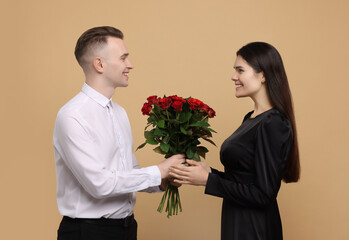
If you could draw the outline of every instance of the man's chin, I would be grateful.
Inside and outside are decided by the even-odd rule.
[[[114,87],[116,88],[121,88],[128,87],[128,83],[122,83],[124,84],[119,84]]]

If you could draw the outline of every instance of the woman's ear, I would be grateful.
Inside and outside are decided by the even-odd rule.
[[[95,58],[94,58],[93,62],[93,66],[95,70],[99,73],[103,73],[104,71],[104,63],[102,58],[101,57],[97,57]]]
[[[264,72],[260,72],[259,75],[260,73],[260,77],[261,83],[265,83],[266,81],[264,74]]]

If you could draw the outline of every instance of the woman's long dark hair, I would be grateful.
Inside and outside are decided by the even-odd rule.
[[[289,158],[286,164],[282,178],[284,182],[288,183],[291,182],[297,182],[300,177],[300,166],[298,144],[295,118],[294,114],[292,98],[287,78],[282,59],[278,51],[270,44],[262,42],[253,42],[244,46],[237,52],[237,56],[241,56],[257,73],[263,72],[266,82],[267,91],[272,105],[284,115],[290,121],[292,128],[292,146],[291,146]]]

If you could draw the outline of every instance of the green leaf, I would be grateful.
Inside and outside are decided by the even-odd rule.
[[[151,114],[150,117],[152,121],[157,121],[157,117],[155,115]],[[150,122],[149,120],[148,122]]]
[[[156,104],[154,104],[154,107],[152,111],[158,116],[161,114],[162,109]]]
[[[164,128],[165,126],[165,121],[164,120],[160,120],[157,124],[159,128]]]
[[[165,136],[166,134],[166,132],[158,128],[156,128],[154,132],[154,135],[159,136]]]
[[[193,150],[191,147],[187,149],[186,154],[186,155],[188,159],[192,159],[194,157],[195,151],[193,151]]]
[[[199,121],[194,123],[193,123],[188,126],[203,127],[208,127],[211,125],[204,121]]]
[[[206,153],[204,152],[197,152],[199,156],[205,159],[206,155]]]
[[[201,132],[199,133],[204,136],[205,135],[209,136],[207,137],[212,137],[212,133],[209,131],[207,127],[202,127],[197,131]]]
[[[192,113],[190,112],[185,112],[187,113],[182,113],[180,116],[180,122],[184,123],[185,122],[189,121],[192,115]]]
[[[181,122],[175,119],[171,119],[167,120],[169,123],[180,124]]]
[[[169,152],[167,153],[166,153],[165,157],[166,159],[174,155],[173,153]]]
[[[207,129],[212,132],[217,133],[216,131],[210,128]]]
[[[143,148],[147,143],[146,142],[142,144],[137,147],[136,151],[139,149]]]
[[[212,144],[215,146],[217,145],[211,140],[207,138],[202,137],[204,138],[203,139]]]
[[[154,147],[153,151],[160,154],[165,155],[166,153],[161,150],[160,146],[159,146],[155,148]]]
[[[200,162],[201,161],[199,156],[197,152],[196,151],[192,159],[198,162]]]
[[[166,153],[169,151],[170,147],[171,146],[165,143],[161,142],[160,145],[161,150]]]
[[[153,145],[157,145],[159,143],[154,139],[148,139],[147,138],[146,143]]]
[[[153,122],[151,122],[147,124],[144,130],[146,131],[147,128],[153,124]]]
[[[203,146],[199,146],[198,148],[197,146],[197,152],[202,152],[206,153],[210,151],[205,147]]]
[[[163,139],[162,141],[167,144],[169,143],[170,137],[169,135],[166,135]]]
[[[199,155],[200,156],[205,159],[206,155],[206,154],[208,151],[208,149],[206,147],[200,146],[198,147],[197,148],[197,152]]]
[[[187,131],[185,130],[183,126],[180,126],[180,130],[183,134],[187,135]]]
[[[145,131],[144,133],[144,137],[147,139],[153,139],[154,137],[154,131],[153,130],[151,131]]]

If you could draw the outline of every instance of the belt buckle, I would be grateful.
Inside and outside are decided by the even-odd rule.
[[[124,223],[124,225],[122,225],[126,228],[129,227],[132,222],[133,218],[133,215],[126,217]]]

